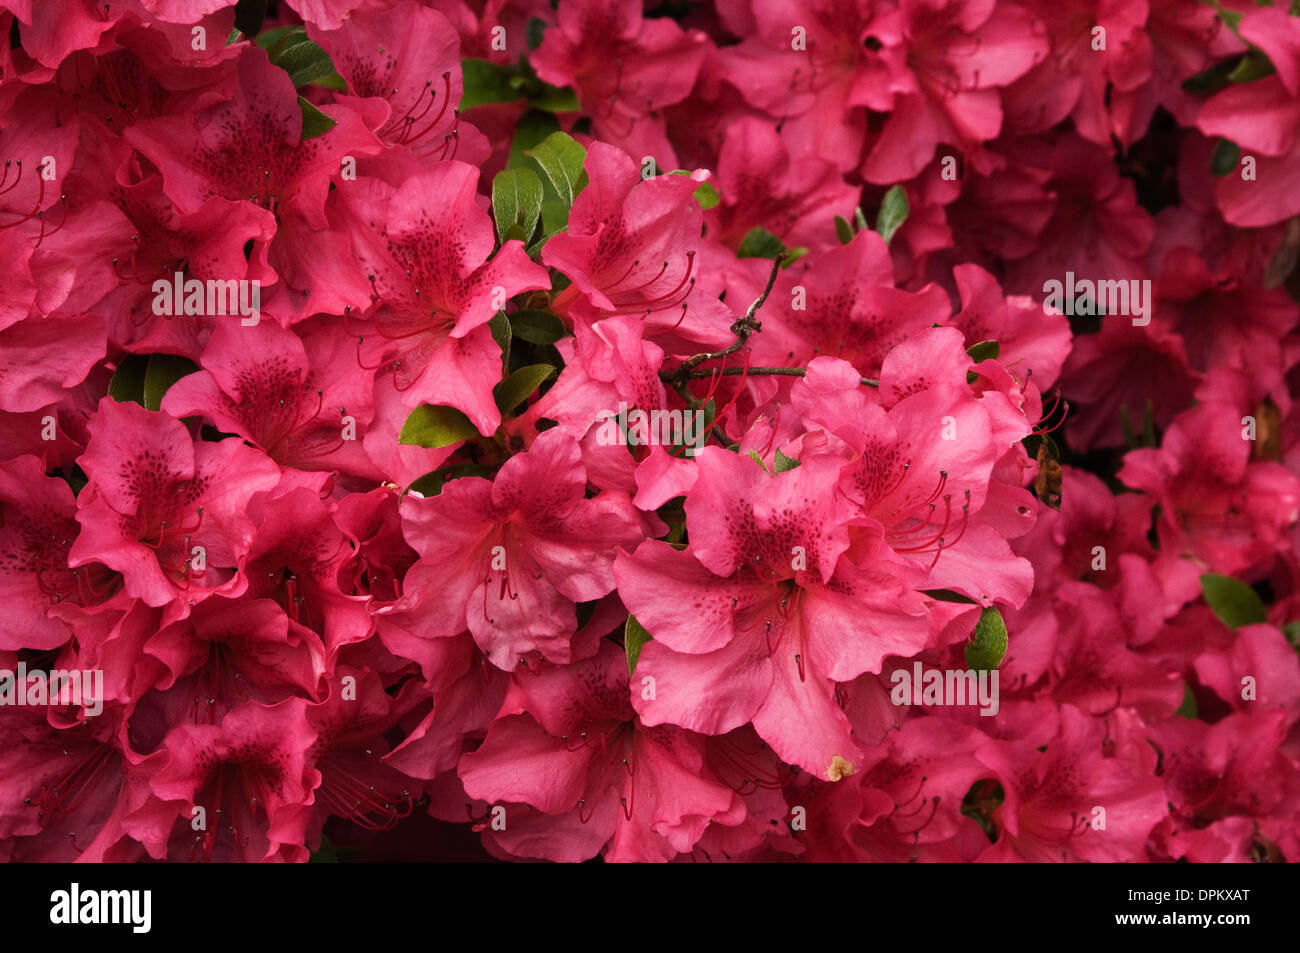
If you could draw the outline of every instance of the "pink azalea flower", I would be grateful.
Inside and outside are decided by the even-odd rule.
[[[69,553],[69,565],[74,568],[98,563],[122,573],[126,594],[155,606],[216,591],[235,594],[245,583],[235,572],[248,552],[254,531],[245,510],[253,494],[273,488],[279,471],[272,461],[236,440],[194,443],[180,422],[164,414],[150,412],[134,403],[119,403],[106,396],[90,426],[91,440],[79,462],[92,481],[78,497],[77,519],[82,528]]]
[[[649,337],[677,332],[706,344],[725,345],[731,339],[726,330],[735,319],[728,308],[696,285],[702,280],[702,214],[694,195],[701,173],[690,176],[660,175],[643,181],[634,160],[621,150],[598,142],[589,147],[585,166],[590,182],[575,200],[566,231],[549,239],[542,252],[543,263],[566,274],[573,283],[552,301],[552,308],[562,315],[583,300],[603,316],[610,314],[643,316]],[[598,315],[577,314],[580,319],[595,320]]]
[[[1246,859],[1265,826],[1275,833],[1278,825],[1266,823],[1272,815],[1289,827],[1294,821],[1294,809],[1287,792],[1295,777],[1295,767],[1280,749],[1288,727],[1284,713],[1274,710],[1251,715],[1237,712],[1212,725],[1180,718],[1169,719],[1154,728],[1152,742],[1160,753],[1160,770],[1173,811],[1159,840],[1171,858],[1201,856],[1209,862],[1222,862],[1233,858]],[[1241,818],[1253,821],[1249,831],[1218,826],[1212,840],[1193,834],[1219,821]]]
[[[383,736],[410,706],[414,692],[404,691],[398,700],[389,696],[375,672],[341,665],[331,673],[329,694],[320,704],[307,708],[308,720],[317,738],[308,757],[319,773],[320,783],[313,793],[314,809],[308,843],[319,843],[319,830],[329,815],[348,819],[368,830],[389,830],[411,813],[414,804],[413,783],[385,762]]]
[[[124,768],[128,765],[120,748],[121,709],[106,708],[102,718],[89,719],[74,727],[55,730],[48,722],[46,709],[39,707],[8,708],[0,725],[0,841],[12,845],[11,861],[54,862],[132,860],[121,819],[126,805]]]
[[[585,111],[592,117],[596,137],[619,146],[636,156],[652,156],[669,168],[676,167],[676,157],[656,111],[682,100],[689,94],[705,56],[706,37],[698,31],[684,31],[671,18],[644,18],[639,0],[571,0],[559,6],[555,24],[546,30],[542,44],[530,58],[540,78],[557,86],[574,86]]]
[[[680,729],[644,727],[629,703],[627,668],[623,653],[607,641],[599,655],[574,665],[515,676],[509,696],[481,747],[461,758],[459,773],[470,796],[493,802],[506,802],[506,827],[491,837],[512,855],[563,861],[584,860],[603,848],[606,861],[665,861],[693,847],[710,823],[732,826],[745,816],[744,804],[736,792],[705,770],[704,740]],[[517,768],[521,762],[537,766],[525,776]],[[518,811],[514,804],[529,804],[533,810]]]
[[[230,711],[250,700],[269,706],[293,697],[317,698],[325,668],[325,652],[316,633],[292,621],[269,599],[241,600],[233,603],[218,599],[203,602],[190,617],[165,626],[144,644],[143,651],[162,662],[166,671],[156,685],[161,695],[141,702],[141,709],[162,708],[169,723],[217,724]]]
[[[406,595],[393,606],[393,616],[413,613],[432,593],[428,581],[438,579],[440,612],[418,619],[424,637],[446,638],[468,628],[491,663],[507,671],[541,660],[568,662],[571,656],[570,640],[577,628],[574,604],[601,598],[614,588],[613,557],[618,546],[632,546],[644,536],[643,522],[626,495],[606,491],[591,499],[584,498],[585,477],[576,440],[557,430],[541,434],[529,450],[508,460],[493,480],[469,476],[447,483],[438,496],[422,499],[408,497],[402,508],[405,537],[422,557],[405,579]]]
[[[756,461],[708,446],[697,455],[700,474],[686,501],[687,531],[692,542],[685,552],[657,540],[644,543],[631,555],[620,553],[614,568],[621,600],[655,639],[644,647],[637,671],[656,680],[655,698],[633,700],[645,724],[671,723],[709,734],[724,733],[749,722],[782,759],[830,781],[852,773],[860,757],[845,714],[836,706],[834,684],[878,669],[885,654],[911,655],[925,644],[929,632],[919,595],[909,592],[882,563],[860,568],[842,556],[848,548],[848,507],[834,490],[843,462],[830,458],[808,457],[795,469],[771,478]]]
[[[404,146],[424,160],[456,159],[479,165],[487,156],[491,146],[476,128],[458,119],[458,105],[463,94],[458,35],[444,14],[424,7],[411,0],[405,0],[385,10],[374,4],[331,29],[308,31],[319,42],[348,86],[348,94],[337,94],[334,101],[368,115],[368,101],[382,101],[384,118],[373,127],[377,136],[388,146]]]
[[[319,772],[307,763],[307,753],[318,738],[306,717],[306,701],[293,697],[270,709],[252,701],[227,713],[218,725],[179,723],[162,742],[170,759],[148,779],[151,800],[140,812],[151,809],[175,819],[167,847],[168,855],[193,861],[305,861],[306,826],[309,820],[311,791],[319,782]],[[204,827],[195,828],[201,807]]]
[[[1031,742],[981,742],[976,757],[996,773],[1005,791],[1005,801],[995,813],[999,838],[979,859],[987,861],[1027,860],[1041,862],[1077,861],[1118,862],[1140,859],[1148,834],[1168,813],[1164,786],[1155,772],[1157,758],[1137,718],[1121,708],[1104,722],[1089,718],[1071,705],[1061,706],[1061,730],[1040,753]],[[1095,825],[1104,817],[1105,829]]]
[[[500,378],[500,353],[486,324],[509,298],[521,292],[549,288],[546,270],[532,263],[519,240],[510,240],[488,261],[494,246],[492,222],[474,200],[479,171],[461,162],[445,162],[409,179],[396,190],[377,180],[359,180],[342,193],[356,262],[370,279],[369,323],[356,358],[363,368],[391,371],[392,382],[406,407],[428,402],[460,408],[483,433],[493,433],[501,421],[490,390]]]
[[[343,592],[344,578],[354,553],[351,542],[336,524],[326,499],[330,489],[324,478],[314,475],[305,478],[286,470],[277,488],[256,501],[248,512],[258,529],[242,570],[248,582],[247,597],[273,599],[294,623],[306,626],[323,638],[325,648],[332,657],[342,646],[362,641],[374,631],[365,595]]]
[[[53,649],[68,641],[72,633],[66,624],[50,615],[51,608],[66,601],[88,608],[106,602],[120,603],[121,578],[100,562],[69,569],[68,553],[80,530],[76,520],[77,505],[70,486],[63,480],[46,476],[36,457],[22,456],[0,464],[0,633],[0,649]]]
[[[1255,159],[1255,178],[1245,178],[1240,164],[1216,183],[1216,200],[1225,219],[1235,226],[1260,227],[1283,221],[1300,212],[1296,197],[1297,158],[1300,154],[1300,118],[1300,60],[1296,57],[1295,25],[1281,10],[1248,12],[1241,23],[1242,36],[1269,51],[1278,73],[1251,82],[1229,85],[1203,105],[1196,117],[1196,125],[1206,136],[1221,136],[1234,142],[1244,155]]]
[[[877,233],[860,231],[849,244],[812,258],[804,258],[781,272],[760,318],[764,329],[751,339],[753,365],[802,366],[818,355],[845,359],[863,375],[875,376],[890,349],[908,337],[945,319],[950,315],[949,301],[941,289],[931,283],[915,293],[894,287],[893,266],[886,246]]]
[[[1161,548],[1198,558],[1213,571],[1234,576],[1269,563],[1274,553],[1287,546],[1286,531],[1300,515],[1300,480],[1277,463],[1250,460],[1251,442],[1243,438],[1240,414],[1229,406],[1202,404],[1179,415],[1164,434],[1160,449],[1137,449],[1127,454],[1119,476],[1127,486],[1146,492],[1162,508],[1157,524]]]
[[[382,148],[357,112],[345,107],[325,105],[321,110],[338,123],[321,137],[302,139],[302,113],[287,73],[271,65],[261,49],[251,48],[240,57],[234,83],[223,101],[200,103],[187,115],[170,115],[136,123],[125,131],[124,138],[161,171],[166,195],[181,214],[192,214],[210,197],[252,204],[277,216],[277,232],[266,253],[269,271],[258,279],[278,283],[282,296],[264,301],[267,311],[283,324],[319,310],[339,311],[349,300],[348,292],[337,287],[338,275],[324,265],[317,233],[326,226],[325,201],[332,177],[340,176],[342,157],[374,155]],[[299,247],[304,241],[314,244],[310,252]]]
[[[356,372],[354,349],[348,345],[340,322],[319,324],[313,333],[295,334],[267,321],[250,328],[230,322],[217,322],[199,361],[203,370],[180,379],[165,395],[161,409],[175,417],[202,416],[224,432],[240,434],[281,465],[308,470],[338,470],[375,480],[381,475],[361,446],[373,407],[369,385]]]
[[[710,236],[735,250],[751,229],[761,227],[781,238],[788,247],[806,247],[821,253],[833,247],[834,237],[833,216],[849,216],[858,199],[858,190],[846,184],[831,161],[810,155],[791,160],[785,141],[770,123],[746,117],[729,124],[717,163],[717,185],[722,203],[706,217],[718,224],[710,229]]]

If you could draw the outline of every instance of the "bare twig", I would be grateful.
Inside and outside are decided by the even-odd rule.
[[[761,330],[761,324],[756,318],[757,313],[766,301],[773,287],[783,261],[788,256],[781,252],[774,260],[772,268],[762,294],[749,306],[744,316],[733,323],[730,329],[737,339],[724,350],[693,355],[676,368],[661,370],[659,374],[660,379],[669,385],[690,404],[694,404],[695,399],[685,387],[685,381],[720,376],[781,376],[804,377],[806,373],[805,368],[791,367],[737,367],[717,369],[699,367],[703,362],[723,358],[743,348],[751,335]],[[879,387],[879,380],[861,377],[861,385]]]
[[[799,367],[733,367],[722,369],[719,373],[718,369],[702,368],[693,369],[685,375],[686,379],[700,379],[712,377],[721,374],[721,376],[781,376],[802,377],[806,376],[806,369]],[[880,383],[877,379],[862,377],[859,383],[864,386],[878,387]]]
[[[783,252],[776,256],[763,292],[750,306],[744,315],[732,324],[730,329],[737,339],[726,348],[719,351],[696,354],[685,361],[677,368],[660,372],[661,379],[667,381],[687,379],[694,376],[709,376],[707,375],[694,375],[690,372],[703,362],[721,358],[740,350],[747,342],[750,335],[761,330],[761,324],[756,318],[756,314],[765,302],[774,284],[782,262],[788,257]]]

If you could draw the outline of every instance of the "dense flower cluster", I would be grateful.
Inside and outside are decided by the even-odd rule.
[[[1223,861],[1300,860],[1300,404],[1300,9],[1250,0],[271,0],[0,0],[0,472],[0,860],[306,860],[317,851],[405,852],[566,861]]]

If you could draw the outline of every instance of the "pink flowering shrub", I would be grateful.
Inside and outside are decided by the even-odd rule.
[[[666,0],[0,0],[0,472],[0,861],[539,859],[555,861],[1296,861],[1300,852],[1300,18],[1294,6],[1235,0]]]

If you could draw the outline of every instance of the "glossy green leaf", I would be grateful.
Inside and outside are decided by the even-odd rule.
[[[122,359],[109,382],[108,395],[118,402],[134,402],[144,405],[144,382],[150,355],[129,354]]]
[[[305,141],[328,132],[336,124],[336,120],[331,118],[303,97],[299,96],[298,101],[303,117],[302,133],[301,138]]]
[[[480,436],[478,431],[462,411],[451,407],[434,405],[422,405],[411,412],[403,426],[399,438],[399,443],[429,448],[438,448]]]
[[[720,198],[716,190],[712,184],[708,182],[704,182],[697,188],[693,194],[697,202],[700,206],[702,210],[707,210],[715,207],[720,204]]]
[[[996,341],[981,341],[967,349],[968,356],[977,364],[985,360],[996,359],[1000,352],[1000,344]],[[974,383],[980,375],[973,371],[967,371],[967,383]]]
[[[968,667],[973,670],[994,670],[1000,665],[1005,655],[1008,643],[1007,629],[998,608],[990,606],[983,609],[979,621],[974,630],[972,640],[965,645],[965,656]]]
[[[773,260],[785,249],[783,242],[774,234],[761,227],[755,227],[744,236],[737,251],[737,258],[762,258]]]
[[[525,168],[504,169],[495,177],[492,184],[492,207],[499,235],[503,244],[506,240],[506,233],[511,225],[519,225],[526,239],[531,236],[541,216],[543,197],[543,183],[532,170]]]
[[[548,364],[535,364],[522,367],[512,373],[509,377],[495,385],[493,391],[498,408],[503,415],[512,411],[539,387],[544,382],[556,374],[556,368]]]
[[[572,206],[574,199],[585,183],[584,163],[586,156],[586,149],[564,132],[555,132],[524,153],[536,162],[549,180],[566,209]]]
[[[1210,573],[1200,576],[1202,591],[1207,603],[1219,619],[1233,629],[1246,625],[1267,622],[1267,616],[1264,605],[1255,590],[1243,582],[1224,575]]]
[[[489,322],[489,329],[494,340],[502,351],[502,373],[508,373],[513,333],[509,320],[503,312],[497,312]]]
[[[854,235],[854,231],[852,226],[847,220],[842,217],[837,215],[834,220],[837,236],[841,243],[846,245],[851,242]]]
[[[462,69],[463,91],[459,108],[463,111],[479,105],[494,103],[509,103],[523,98],[521,91],[514,86],[511,81],[515,74],[509,69],[486,60],[474,58],[464,58],[461,62]]]
[[[894,185],[885,195],[877,218],[875,230],[879,233],[886,244],[890,242],[893,236],[909,216],[910,208],[906,193],[902,186]]]
[[[917,590],[923,594],[938,601],[955,603],[972,604],[978,604],[976,600],[957,592],[947,589],[935,589],[931,590]]]
[[[634,617],[629,615],[625,628],[624,636],[629,678],[633,677],[641,651],[645,643],[653,639],[648,632]]]
[[[1241,155],[1240,148],[1232,141],[1225,138],[1219,138],[1212,153],[1210,167],[1212,175],[1220,178],[1231,174],[1237,167]]]
[[[155,354],[149,356],[143,380],[142,394],[144,406],[149,410],[158,411],[165,393],[178,380],[200,369],[192,360],[182,356],[167,354]]]
[[[562,320],[551,312],[532,309],[525,309],[509,315],[509,319],[514,335],[530,343],[540,345],[550,345],[566,336],[568,331]]]

